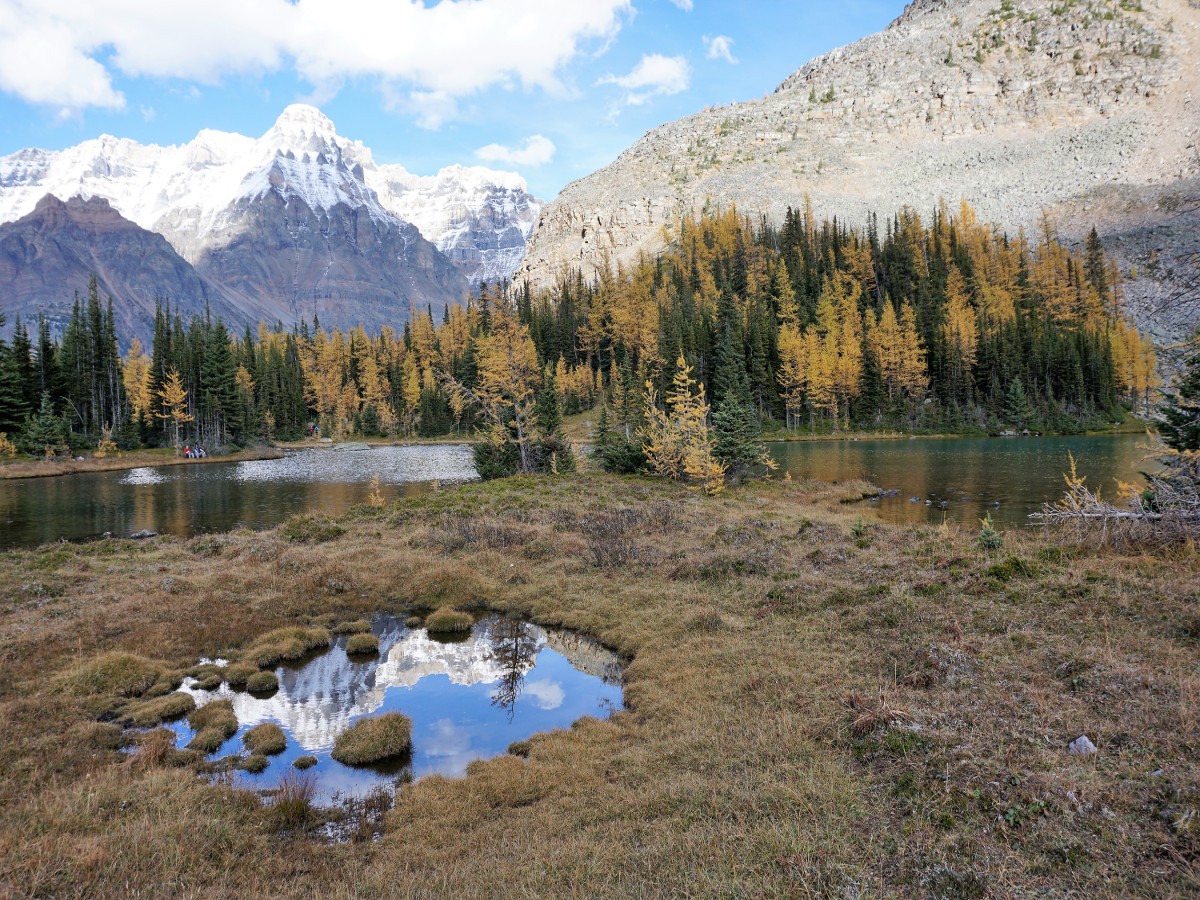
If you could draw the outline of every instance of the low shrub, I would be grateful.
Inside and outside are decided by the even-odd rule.
[[[253,754],[274,755],[283,752],[287,745],[286,738],[282,730],[277,724],[268,722],[257,725],[244,734],[242,739],[244,744]]]
[[[172,719],[178,718],[196,709],[195,699],[188,693],[176,692],[135,704],[127,709],[122,720],[124,725],[141,728],[150,728]]]
[[[348,654],[370,654],[377,653],[379,649],[379,640],[374,634],[354,634],[347,640],[346,649]]]
[[[323,543],[340,537],[346,531],[343,526],[323,516],[296,516],[289,520],[281,529],[283,536],[289,540],[299,543]]]
[[[446,633],[465,632],[470,630],[473,624],[473,617],[468,613],[447,607],[443,607],[428,615],[425,620],[425,626],[430,632],[439,633]]]
[[[267,693],[278,689],[278,679],[274,672],[269,670],[256,672],[247,679],[245,684],[246,690],[255,693]]]
[[[411,746],[411,720],[401,713],[388,713],[381,716],[361,720],[337,736],[332,754],[335,760],[348,765],[363,765],[403,754]]]
[[[313,649],[329,646],[330,634],[324,629],[299,626],[288,626],[271,631],[257,638],[243,654],[243,661],[265,668],[284,660],[300,658]]]
[[[95,695],[114,695],[126,697],[141,696],[157,682],[164,667],[155,662],[133,654],[112,651],[86,662],[65,673],[60,680],[60,688],[68,693],[80,696]]]

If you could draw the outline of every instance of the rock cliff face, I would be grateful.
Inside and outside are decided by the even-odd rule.
[[[1158,259],[1178,253],[1193,243],[1197,217],[1176,214],[1184,198],[1200,192],[1200,3],[1192,0],[917,0],[886,30],[809,62],[763,99],[710,109],[653,130],[606,168],[568,186],[542,213],[516,278],[544,285],[575,266],[591,277],[599,269],[661,245],[679,213],[712,203],[767,215],[776,221],[810,194],[816,214],[861,224],[871,211],[886,217],[904,204],[930,211],[940,198],[971,201],[981,216],[1010,230],[1034,227],[1045,211],[1068,239],[1080,238],[1094,223],[1128,270],[1140,261],[1138,280],[1127,287],[1137,312],[1150,319],[1159,287],[1144,264],[1156,250]]]
[[[152,333],[156,298],[173,297],[176,311],[187,318],[194,314],[203,315],[207,303],[214,314],[231,320],[242,312],[229,302],[222,290],[205,279],[160,235],[146,231],[121,216],[103,199],[63,201],[48,195],[27,215],[16,222],[0,225],[0,282],[4,287],[2,309],[12,326],[17,314],[29,325],[43,314],[57,330],[70,318],[75,292],[85,298],[90,276],[95,272],[101,296],[112,295],[118,331],[125,340],[135,334],[147,343]],[[266,308],[251,305],[250,310],[266,316]]]

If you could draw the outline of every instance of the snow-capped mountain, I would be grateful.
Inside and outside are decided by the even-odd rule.
[[[432,176],[415,176],[399,165],[376,165],[368,147],[339,136],[332,121],[312,105],[295,104],[287,107],[267,133],[257,139],[215,130],[202,130],[192,142],[177,146],[146,145],[105,135],[62,151],[24,150],[0,159],[0,223],[14,221],[31,211],[48,192],[61,199],[101,197],[128,220],[165,236],[183,257],[194,263],[206,248],[222,244],[224,235],[238,226],[238,209],[283,187],[317,213],[327,213],[340,204],[364,211],[373,218],[397,218],[416,226],[424,238],[465,266],[474,283],[510,277],[543,204],[529,194],[524,179],[517,174],[478,167],[449,166]]]
[[[517,174],[478,167],[450,166],[431,176],[415,176],[399,165],[382,165],[365,169],[366,183],[377,192],[382,204],[401,218],[412,223],[465,273],[473,285],[499,282],[510,278],[522,259],[525,246],[544,204],[528,193],[526,181]]]
[[[541,207],[518,174],[454,165],[433,176],[417,177],[398,165],[376,165],[368,147],[339,136],[332,122],[315,107],[299,104],[287,107],[269,131],[257,138],[207,129],[187,144],[164,147],[104,136],[58,152],[30,149],[0,158],[0,223],[14,222],[30,214],[44,197],[102,199],[123,218],[163,237],[209,287],[208,294],[241,311],[249,323],[265,314],[286,323],[318,315],[325,325],[400,324],[414,308],[439,307],[461,300],[478,282],[506,279],[514,272]],[[42,308],[82,286],[45,284],[40,295],[6,299],[4,307]],[[121,294],[119,272],[110,272],[109,283]],[[186,306],[200,301],[198,297],[172,297]]]

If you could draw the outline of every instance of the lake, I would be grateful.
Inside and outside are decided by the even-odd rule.
[[[225,531],[240,526],[258,529],[274,526],[295,514],[317,512],[336,515],[367,499],[376,473],[386,500],[430,490],[432,482],[463,482],[477,477],[466,445],[423,445],[402,447],[378,447],[360,451],[307,450],[288,452],[282,459],[138,469],[43,478],[0,481],[0,548],[32,546],[61,539],[78,540],[109,534],[124,536],[143,529],[180,535]],[[996,522],[1010,527],[1026,523],[1028,514],[1061,495],[1070,452],[1090,484],[1112,495],[1118,481],[1137,482],[1139,469],[1147,467],[1144,434],[1098,436],[830,441],[774,443],[768,447],[780,466],[776,475],[832,481],[865,480],[896,494],[866,504],[890,522],[940,523],[944,520],[972,525],[990,511]]]
[[[0,481],[0,549],[98,537],[108,532],[121,537],[143,529],[179,535],[225,531],[241,526],[258,529],[274,526],[298,513],[319,512],[336,515],[369,498],[373,476],[379,475],[381,494],[388,500],[429,490],[432,481],[459,482],[476,478],[469,445],[421,445],[401,447],[380,447],[359,451],[316,449],[287,452],[282,459],[143,468],[30,479]]]
[[[829,482],[862,479],[894,494],[868,503],[887,521],[902,523],[965,523],[973,526],[989,512],[998,524],[1011,527],[1028,523],[1028,515],[1063,495],[1070,454],[1075,458],[1078,471],[1093,489],[1099,487],[1106,497],[1116,497],[1117,482],[1139,483],[1139,471],[1154,467],[1146,458],[1148,439],[1144,434],[1073,436],[824,441],[768,444],[772,457],[780,464],[775,476],[790,472],[793,478],[809,478]]]

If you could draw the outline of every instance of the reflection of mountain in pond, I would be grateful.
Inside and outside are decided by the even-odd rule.
[[[217,692],[191,691],[200,703],[218,697],[229,697],[241,727],[272,720],[285,727],[305,750],[314,752],[331,748],[336,736],[356,718],[374,712],[383,705],[386,691],[393,687],[413,688],[422,678],[444,674],[452,683],[465,686],[521,679],[535,664],[535,654],[548,644],[548,633],[533,625],[515,625],[535,651],[516,661],[496,653],[504,644],[503,632],[514,627],[495,620],[478,623],[468,640],[446,644],[431,638],[424,629],[407,630],[395,623],[377,632],[383,656],[372,660],[350,659],[341,643],[297,669],[279,668],[279,691],[266,699],[223,687]]]
[[[497,682],[506,674],[502,659],[498,658],[495,651],[496,638],[494,623],[484,622],[477,625],[469,640],[458,643],[442,643],[430,637],[424,629],[414,630],[388,651],[386,661],[379,666],[376,677],[376,685],[413,687],[421,678],[433,675],[447,675],[452,683],[462,685]],[[534,626],[524,625],[525,633],[535,641],[534,654],[547,643],[546,632]],[[521,675],[533,667],[534,662],[532,656],[521,667]]]

